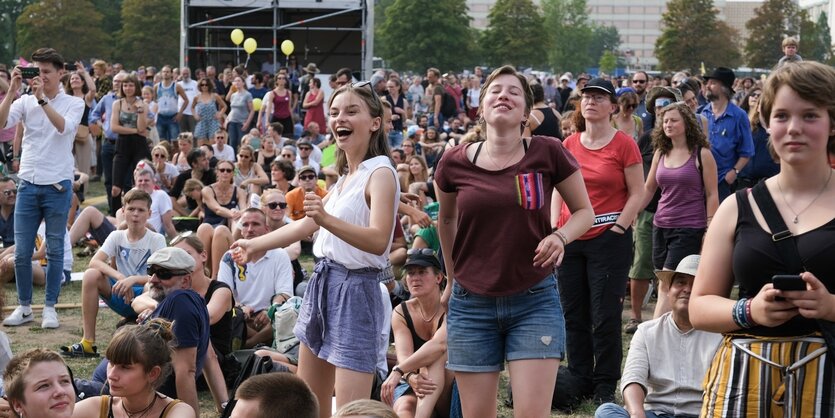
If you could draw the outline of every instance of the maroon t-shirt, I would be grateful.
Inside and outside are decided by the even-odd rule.
[[[547,266],[535,268],[532,263],[538,243],[551,232],[550,201],[555,186],[579,169],[573,156],[554,138],[534,136],[529,142],[527,152],[520,162],[498,171],[489,171],[475,165],[467,157],[466,146],[459,146],[445,152],[436,169],[434,178],[439,188],[446,193],[457,193],[458,228],[452,254],[454,265],[453,277],[466,289],[477,294],[489,296],[504,296],[520,293],[545,278],[553,270]],[[488,158],[483,149],[478,158]],[[476,143],[467,146],[480,146]]]

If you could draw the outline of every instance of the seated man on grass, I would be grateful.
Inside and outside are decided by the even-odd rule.
[[[128,229],[115,231],[110,234],[90,262],[89,267],[83,275],[82,288],[82,308],[83,336],[80,342],[69,346],[61,347],[64,355],[74,357],[98,357],[97,349],[95,345],[96,321],[99,307],[98,300],[100,296],[111,309],[128,320],[135,319],[136,315],[130,305],[133,298],[142,293],[143,287],[148,280],[147,269],[147,261],[153,252],[165,247],[165,237],[146,228],[146,224],[150,215],[152,200],[149,194],[139,189],[132,189],[123,197],[123,209]]]
[[[721,334],[695,330],[690,323],[688,309],[691,290],[700,259],[699,255],[690,255],[681,260],[675,271],[660,271],[656,273],[658,278],[669,285],[668,297],[672,304],[672,310],[653,320],[639,324],[631,342],[621,380],[624,407],[611,403],[605,403],[596,409],[595,418],[686,418],[699,416],[702,403],[702,382],[722,338]]]

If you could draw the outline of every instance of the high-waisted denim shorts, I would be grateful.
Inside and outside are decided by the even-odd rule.
[[[448,370],[466,372],[491,372],[503,370],[505,361],[540,359],[563,358],[565,349],[565,330],[563,313],[555,276],[550,275],[524,292],[515,295],[498,297],[483,296],[470,293],[456,282],[453,286],[447,321],[448,333]]]

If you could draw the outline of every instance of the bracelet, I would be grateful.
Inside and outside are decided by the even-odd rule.
[[[619,224],[615,223],[614,223],[612,227],[613,228],[617,227],[618,228],[623,232],[625,233],[626,232],[626,228]]]
[[[412,371],[409,372],[402,376],[402,379],[406,381],[408,385],[408,382],[409,378],[416,373]]]
[[[552,234],[557,236],[562,242],[564,247],[568,245],[568,240],[566,236],[563,232],[558,229],[555,228],[552,232]]]
[[[745,304],[745,312],[746,320],[750,325],[752,327],[758,325],[753,319],[752,312],[752,305],[753,299],[748,299],[746,303]]]
[[[392,372],[397,372],[401,375],[401,379],[405,374],[401,368],[398,366],[396,365],[392,367]]]
[[[751,319],[749,322],[750,314],[750,302],[748,298],[740,298],[735,304],[732,310],[732,317],[735,324],[741,328],[746,329],[752,328],[755,325]]]

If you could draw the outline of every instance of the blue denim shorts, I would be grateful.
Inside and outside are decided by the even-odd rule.
[[[138,316],[129,303],[126,302],[121,296],[117,296],[116,294],[111,292],[111,297],[104,301],[113,311],[126,318],[135,317]],[[144,290],[144,286],[140,285],[136,285],[132,287],[134,293],[134,297],[141,295]],[[111,289],[116,284],[117,280],[111,277],[108,277]]]
[[[565,323],[555,276],[551,275],[520,294],[498,297],[481,296],[471,293],[455,282],[453,286],[447,321],[448,333],[448,369],[463,372],[493,372],[503,370],[505,361],[540,359],[563,358],[565,349]]]

